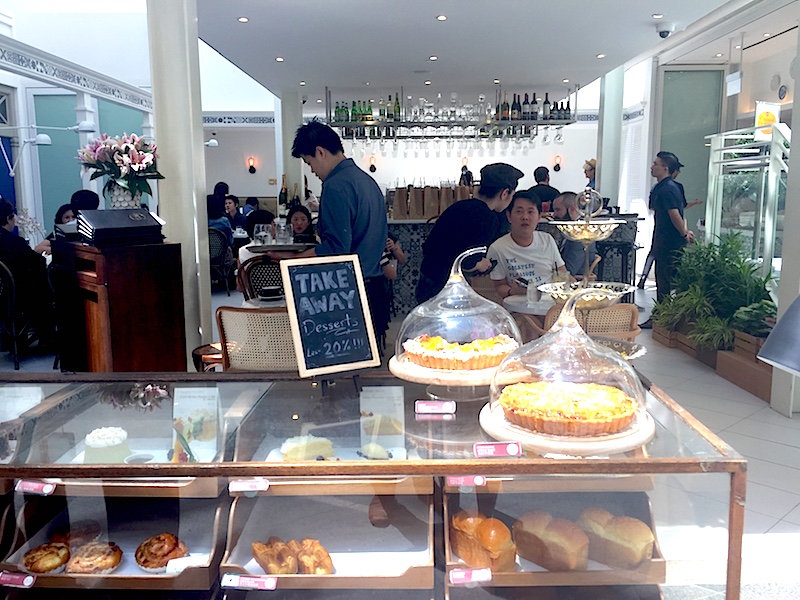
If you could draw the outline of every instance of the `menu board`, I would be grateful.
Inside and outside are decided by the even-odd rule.
[[[304,377],[378,366],[380,362],[363,276],[358,256],[354,254],[282,260],[280,266],[300,376]]]

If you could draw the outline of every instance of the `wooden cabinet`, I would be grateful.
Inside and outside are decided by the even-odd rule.
[[[62,370],[102,372],[186,371],[187,366],[180,244],[169,243],[100,248],[56,240],[53,245],[53,264],[51,268],[51,278],[56,294],[58,337]]]

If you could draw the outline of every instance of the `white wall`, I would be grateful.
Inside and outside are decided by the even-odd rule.
[[[791,110],[797,81],[790,76],[790,65],[796,54],[796,47],[784,49],[769,57],[753,63],[745,63],[742,69],[742,89],[739,95],[738,106],[739,115],[748,114],[754,114],[756,101],[764,101],[781,103],[783,108]],[[777,89],[771,89],[772,78],[776,75],[780,78],[780,83],[786,85],[788,89],[787,95],[783,100],[779,99]],[[746,126],[753,126],[755,123],[750,123]]]
[[[275,127],[213,127],[205,126],[204,131],[206,140],[214,138],[219,142],[218,147],[205,147],[206,178],[208,193],[212,192],[215,184],[219,181],[224,181],[229,184],[231,193],[238,196],[242,200],[248,196],[278,196],[280,179],[276,173],[275,148]],[[249,174],[247,160],[252,156],[255,160],[256,174]],[[279,185],[269,184],[269,178],[277,179]],[[214,137],[211,132],[217,132]]]

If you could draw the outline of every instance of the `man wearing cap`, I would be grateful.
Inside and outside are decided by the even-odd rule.
[[[534,178],[536,182],[536,185],[528,190],[536,194],[542,204],[547,203],[550,205],[560,192],[555,188],[549,185],[550,181],[548,167],[540,166],[534,170]]]
[[[489,246],[499,235],[499,221],[495,213],[502,213],[510,203],[519,180],[524,174],[510,164],[495,163],[483,167],[477,197],[456,202],[442,213],[423,245],[423,259],[420,270],[420,278],[416,291],[417,302],[421,303],[435,296],[445,285],[453,262],[458,255],[467,249],[480,246]],[[491,267],[491,263],[486,257],[477,261],[471,257],[463,266],[466,271],[487,272]]]

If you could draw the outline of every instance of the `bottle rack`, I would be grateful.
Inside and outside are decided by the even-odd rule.
[[[329,122],[330,126],[348,133],[342,137],[349,139],[431,139],[444,136],[449,139],[472,138],[525,138],[538,136],[540,128],[560,128],[575,123],[574,118],[565,120],[492,120],[488,122],[484,120],[428,121],[395,121],[391,122],[378,120],[364,121]],[[377,135],[369,135],[369,128],[378,128]],[[394,130],[387,136],[387,128]],[[412,130],[421,129],[421,133]],[[363,134],[358,130],[364,130]]]

